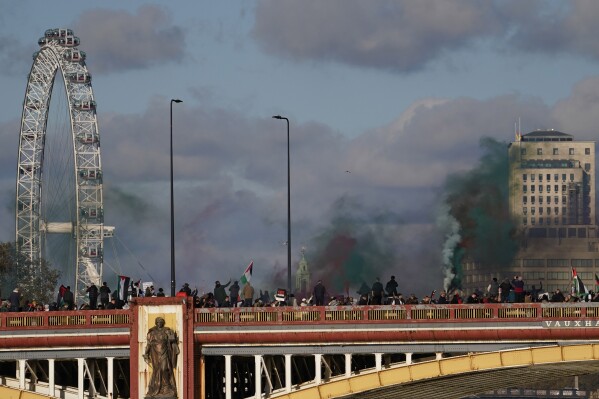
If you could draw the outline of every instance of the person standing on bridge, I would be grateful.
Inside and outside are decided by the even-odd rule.
[[[491,282],[490,283],[487,288],[487,292],[490,298],[491,297],[497,297],[499,292],[499,285],[498,281],[496,277],[493,277]]]
[[[231,279],[227,284],[223,285],[218,281],[215,282],[215,287],[213,292],[218,307],[223,307],[224,302],[227,295],[225,289],[227,287],[231,284]]]
[[[373,283],[372,288],[372,304],[375,305],[381,305],[382,303],[382,299],[384,291],[383,286],[381,282],[379,277],[377,277],[375,282]]]
[[[92,281],[92,284],[85,290],[88,294],[89,300],[89,305],[91,310],[96,310],[97,308],[97,301],[99,292],[97,287]]]
[[[395,281],[395,276],[392,275],[390,279],[386,284],[385,289],[386,292],[388,297],[390,297],[397,296],[398,292],[397,291],[398,284],[396,280]]]
[[[249,281],[244,285],[242,292],[242,295],[244,299],[243,305],[241,306],[246,307],[250,307],[253,305],[254,289],[251,285]]]
[[[11,293],[9,297],[10,307],[10,311],[13,312],[18,312],[20,309],[20,303],[21,295],[17,286]]]
[[[231,306],[233,307],[237,307],[238,302],[239,298],[240,287],[238,281],[234,281],[234,282],[229,289],[230,293],[230,298]]]
[[[518,303],[523,303],[524,301],[524,281],[522,280],[522,276],[514,276],[514,278],[512,281],[512,285],[514,289],[515,297],[515,302]]]
[[[323,285],[321,280],[318,280],[313,290],[313,295],[315,303],[314,302],[315,306],[323,306],[324,304],[326,289]]]
[[[100,301],[104,308],[107,306],[110,300],[110,295],[111,291],[109,287],[107,286],[107,282],[103,282],[102,286],[100,287],[99,292]]]
[[[65,291],[63,295],[63,299],[64,303],[68,308],[68,310],[73,310],[74,306],[74,296],[71,290],[70,291],[70,286],[67,286]]]

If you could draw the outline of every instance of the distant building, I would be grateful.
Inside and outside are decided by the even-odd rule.
[[[295,291],[301,293],[306,294],[311,292],[311,277],[307,260],[305,258],[305,251],[302,247],[301,253],[301,257],[296,274]]]
[[[472,260],[464,263],[463,288],[467,291],[485,287],[493,277],[511,279],[515,274],[522,275],[528,290],[533,285],[543,284],[543,291],[553,291],[558,288],[568,292],[571,280],[571,267],[575,268],[589,290],[594,288],[594,274],[599,272],[599,259],[595,199],[595,141],[575,141],[571,135],[553,130],[531,132],[517,137],[509,146],[509,206],[510,214],[518,228],[518,238],[519,250],[511,266],[500,268],[494,267],[483,267]]]

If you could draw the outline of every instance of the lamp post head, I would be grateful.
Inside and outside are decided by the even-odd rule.
[[[179,103],[183,102],[182,100],[178,99],[171,99],[171,102]]]
[[[283,117],[279,115],[274,115],[276,116],[272,116],[272,118],[277,119],[283,119]]]

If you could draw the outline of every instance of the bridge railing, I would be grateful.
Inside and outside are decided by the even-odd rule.
[[[443,323],[484,322],[494,321],[535,320],[599,318],[599,303],[545,303],[528,304],[420,305],[356,306],[280,307],[214,308],[195,309],[194,321],[196,325],[265,324],[296,324],[317,322],[323,324],[348,323],[391,323],[404,322],[408,323],[425,322],[430,323],[439,322]]]
[[[55,329],[82,328],[93,329],[107,327],[130,327],[130,310],[105,310],[103,311],[63,311],[41,312],[0,312],[0,331],[12,330],[35,329],[45,329],[50,328]]]
[[[556,319],[599,319],[599,303],[573,303],[545,304],[536,303],[532,304],[422,305],[355,306],[283,307],[213,308],[194,309],[194,325],[268,324],[298,324],[317,323],[321,324],[356,323],[419,323],[423,322],[430,323],[496,322],[520,320],[537,321]],[[99,311],[10,312],[0,312],[0,330],[44,329],[49,328],[57,329],[80,328],[89,329],[115,327],[130,327],[131,319],[131,310],[103,310]]]

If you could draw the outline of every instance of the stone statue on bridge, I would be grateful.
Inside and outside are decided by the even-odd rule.
[[[152,367],[152,374],[148,386],[146,397],[148,399],[177,399],[177,391],[174,372],[177,362],[177,357],[179,353],[178,340],[176,332],[165,326],[165,320],[161,317],[157,317],[155,321],[155,326],[149,329],[147,336],[147,346],[143,356],[145,361]]]

